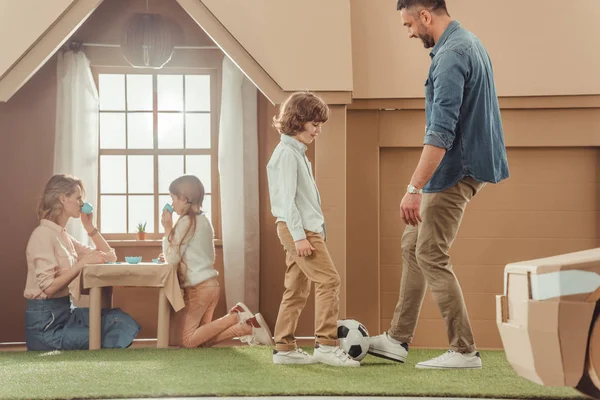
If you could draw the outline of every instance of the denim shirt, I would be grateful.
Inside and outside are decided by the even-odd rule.
[[[428,78],[425,84],[426,100],[426,130],[424,144],[447,149],[446,154],[431,178],[424,188],[424,192],[439,192],[453,186],[466,176],[470,176],[479,181],[497,183],[509,176],[508,165],[501,116],[495,87],[491,60],[485,48],[476,36],[463,28],[457,21],[452,21],[430,53],[432,60]]]

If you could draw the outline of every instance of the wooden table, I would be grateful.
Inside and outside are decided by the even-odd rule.
[[[116,286],[125,287],[159,287],[157,337],[157,348],[167,348],[169,344],[169,323],[171,306],[176,312],[185,307],[177,276],[177,265],[165,264],[145,263],[133,264],[121,263],[119,264],[91,264],[84,266],[80,278],[81,293],[86,294],[89,290],[90,298],[89,315],[90,319],[89,334],[89,350],[101,349],[101,312],[103,288]]]

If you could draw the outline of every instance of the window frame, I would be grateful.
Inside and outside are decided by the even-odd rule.
[[[126,157],[126,193],[114,193],[118,195],[131,196],[150,195],[150,193],[144,194],[128,194],[129,181],[127,156],[134,155],[152,155],[154,171],[154,199],[155,211],[154,220],[155,232],[147,232],[146,238],[150,241],[162,239],[165,233],[159,233],[160,219],[156,211],[161,209],[162,205],[158,203],[159,196],[166,193],[159,193],[158,182],[158,155],[211,155],[211,220],[214,230],[216,240],[221,238],[220,182],[218,168],[218,153],[220,102],[220,74],[217,68],[164,68],[160,70],[145,68],[92,66],[92,75],[97,88],[99,89],[99,74],[122,74],[126,75],[143,74],[151,74],[153,78],[153,131],[154,149],[100,149],[100,133],[98,137],[98,176],[96,206],[96,218],[98,229],[102,232],[101,220],[100,189],[100,171],[101,165],[100,156],[105,155],[122,155]],[[158,75],[210,75],[211,99],[210,109],[211,121],[211,149],[159,149],[157,144],[158,136],[157,123],[159,111],[157,105],[157,97],[156,84]],[[137,233],[101,233],[106,240],[113,241],[136,240]],[[185,108],[183,111],[161,111],[159,113],[186,114]],[[129,214],[129,205],[126,201],[126,217],[128,222]],[[128,113],[126,104],[125,110],[116,112]],[[98,110],[98,116],[103,111]],[[127,96],[126,87],[125,88],[125,96]],[[101,193],[106,195],[111,193]]]

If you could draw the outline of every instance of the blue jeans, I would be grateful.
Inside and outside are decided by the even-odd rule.
[[[81,350],[89,348],[89,308],[76,308],[72,310],[69,296],[59,298],[42,300],[28,300],[25,315],[26,346],[28,350]],[[140,329],[139,324],[129,315],[118,309],[102,309],[101,314],[101,348],[126,348],[130,346]]]

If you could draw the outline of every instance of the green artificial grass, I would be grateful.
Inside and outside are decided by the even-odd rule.
[[[415,363],[439,355],[441,351],[411,349],[408,362],[404,365],[367,355],[360,368],[337,368],[319,364],[303,366],[282,366],[272,364],[272,349],[267,347],[234,347],[203,349],[143,349],[53,352],[0,352],[0,399],[41,399],[208,396],[311,395],[368,395],[518,398],[571,398],[582,397],[575,389],[543,387],[517,376],[505,359],[504,353],[499,351],[482,351],[484,369],[480,370],[416,370]]]

